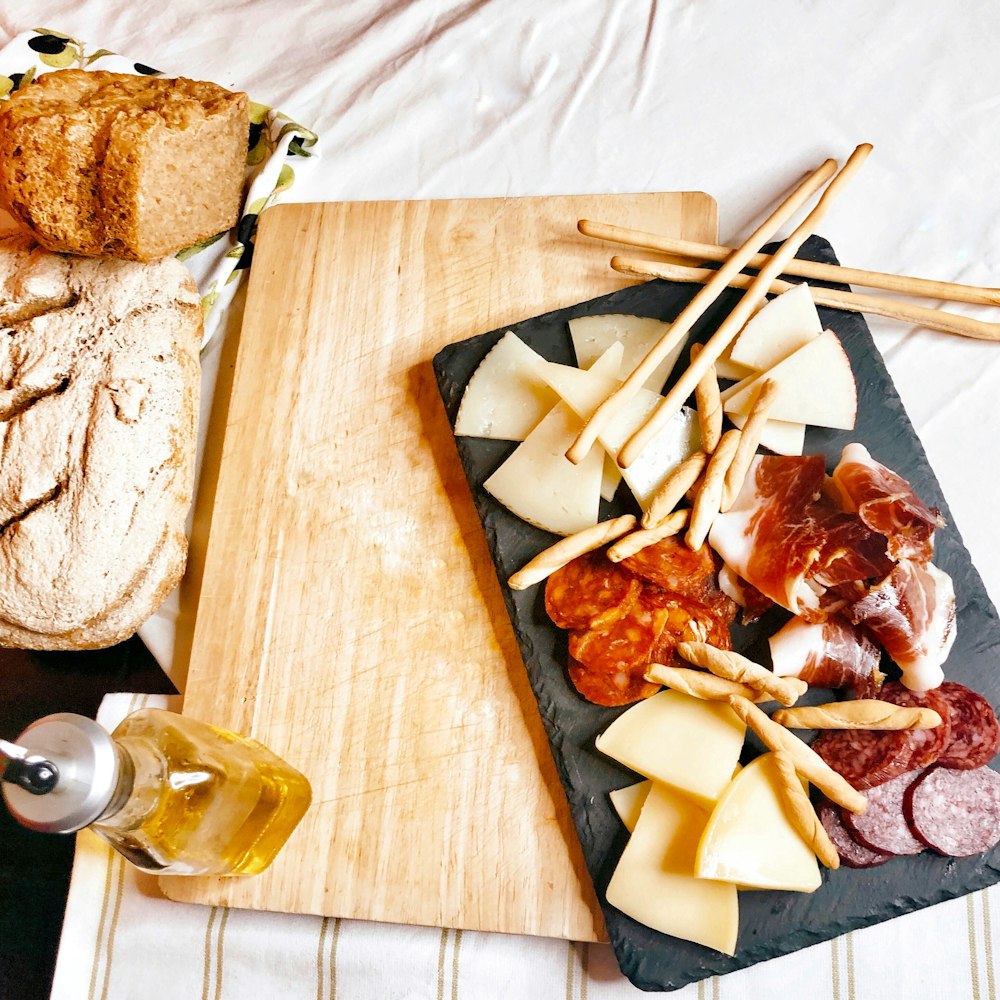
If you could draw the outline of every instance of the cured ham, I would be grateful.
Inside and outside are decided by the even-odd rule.
[[[857,442],[845,447],[832,477],[845,510],[856,512],[865,526],[887,537],[887,554],[894,560],[908,559],[923,562],[930,561],[933,551],[934,530],[945,525],[939,511],[926,505],[917,497],[909,483],[901,476],[874,460],[865,447]]]
[[[956,602],[951,578],[933,564],[901,560],[888,575],[847,608],[846,612],[852,623],[863,625],[879,642],[901,669],[903,685],[913,690],[922,691],[939,686],[944,677],[942,668],[955,638]]]
[[[828,491],[823,456],[784,457],[759,455],[752,463],[741,492],[730,510],[715,519],[708,541],[732,570],[771,600],[809,621],[823,621],[830,608],[821,601],[828,588],[847,582],[882,578],[891,570],[892,562],[886,554],[886,537],[865,526],[856,514],[840,510]]]
[[[875,643],[859,628],[837,616],[831,616],[825,622],[811,623],[795,617],[769,639],[774,674],[781,676],[797,676],[813,687],[852,688],[858,697],[872,697],[881,686],[883,676],[879,668],[881,653]]]

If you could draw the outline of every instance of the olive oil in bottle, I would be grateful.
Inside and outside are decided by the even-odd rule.
[[[31,725],[17,740],[27,753],[56,769],[58,781],[45,795],[6,778],[3,793],[15,818],[31,828],[65,833],[89,826],[138,868],[160,874],[221,875],[256,874],[268,866],[306,812],[312,790],[304,776],[258,742],[195,720],[158,709],[143,709],[128,716],[110,736],[92,720],[69,714],[49,716]]]

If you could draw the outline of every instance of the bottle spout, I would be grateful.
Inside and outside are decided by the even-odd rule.
[[[31,753],[28,749],[13,743],[0,739],[0,781],[11,783],[34,795],[42,795],[50,792],[58,785],[59,771],[55,764],[40,755]]]

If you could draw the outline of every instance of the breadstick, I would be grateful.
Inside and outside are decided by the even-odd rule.
[[[645,678],[654,683],[662,684],[672,689],[702,700],[725,700],[734,694],[757,702],[774,700],[769,695],[745,684],[725,679],[704,671],[655,663],[651,663],[646,671]]]
[[[701,378],[709,364],[713,364],[734,339],[755,308],[764,298],[773,279],[780,275],[785,265],[796,253],[824,216],[830,205],[842,188],[860,167],[871,151],[871,145],[866,143],[857,146],[840,172],[831,182],[807,217],[781,245],[753,280],[741,300],[708,341],[698,359],[680,377],[668,393],[649,414],[618,452],[617,458],[620,468],[627,468],[662,427],[676,415]],[[578,461],[583,459],[595,439],[584,438],[582,433],[573,446]],[[651,371],[646,371],[641,378],[646,379]],[[736,258],[735,253],[723,268]],[[711,281],[702,290],[711,288]]]
[[[747,699],[731,695],[727,700],[735,713],[760,739],[768,748],[777,752],[787,752],[793,761],[796,771],[818,788],[832,801],[855,813],[862,813],[867,805],[867,799],[834,770],[810,747],[771,719]]]
[[[584,529],[557,542],[537,555],[508,579],[508,586],[514,590],[522,590],[541,581],[579,556],[588,553],[625,534],[635,526],[636,520],[633,515],[624,515]]]
[[[728,258],[718,271],[717,276],[704,285],[676,319],[662,338],[654,345],[621,386],[612,393],[594,412],[566,454],[570,461],[577,465],[589,452],[602,429],[620,412],[623,405],[633,398],[663,359],[686,337],[695,323],[716,300],[728,284],[729,279],[739,273],[751,258],[806,201],[829,179],[836,169],[835,161],[828,159],[813,171]],[[684,399],[693,388],[693,384],[685,390]],[[794,250],[785,256],[794,257]],[[780,268],[770,277],[776,277]]]
[[[680,532],[688,522],[690,511],[686,509],[676,511],[654,528],[633,531],[622,537],[609,548],[607,554],[610,560],[616,563],[635,554],[648,546]]]
[[[899,706],[877,699],[859,699],[857,700],[778,710],[773,714],[772,720],[787,728],[802,729],[845,729],[904,730],[918,728],[934,728],[942,723],[940,715],[933,709]]]
[[[819,819],[795,769],[792,759],[784,752],[776,752],[773,756],[775,765],[780,777],[780,787],[787,814],[793,825],[820,860],[827,868],[836,869],[840,864],[840,858],[837,850]]]
[[[671,514],[680,501],[695,483],[707,464],[708,456],[704,451],[697,451],[690,456],[674,469],[652,497],[641,521],[644,528],[655,528]]]
[[[754,404],[743,427],[739,445],[725,476],[720,513],[725,513],[731,508],[741,490],[751,463],[756,454],[770,411],[779,396],[779,385],[771,379],[766,379],[758,391]]]
[[[713,453],[718,444],[722,434],[723,412],[715,364],[710,364],[695,389],[696,406],[701,433],[703,450],[709,454]],[[695,361],[702,348],[701,344],[693,344],[690,351],[691,361]]]
[[[793,705],[809,686],[799,678],[777,676],[762,666],[735,652],[723,650],[704,642],[680,642],[676,649],[680,656],[722,678],[750,686],[756,690],[768,693],[772,699],[786,706]]]
[[[687,544],[693,550],[699,549],[704,542],[715,518],[718,514],[722,496],[726,471],[738,446],[742,431],[730,430],[723,435],[716,449],[707,464],[702,485],[695,499],[686,537]]]

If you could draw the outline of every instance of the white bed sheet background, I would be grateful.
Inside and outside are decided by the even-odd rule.
[[[323,135],[324,157],[320,169],[291,192],[291,201],[522,195],[547,193],[704,189],[718,199],[724,243],[740,237],[805,170],[830,155],[841,159],[861,140],[874,143],[875,152],[820,227],[846,264],[980,284],[1000,284],[1000,3],[771,0],[744,4],[724,0],[6,0],[0,5],[0,44],[27,28],[53,28],[152,63],[217,81],[280,108]],[[1000,347],[878,320],[868,320],[994,603],[1000,603],[1000,533],[994,511],[1000,493]],[[258,996],[625,996],[631,988],[617,980],[604,948],[568,952],[551,942],[524,943],[524,958],[553,976],[527,977],[513,993],[501,987],[502,978],[478,979],[472,956],[509,954],[511,939],[465,936],[462,971],[456,940],[438,932],[426,943],[427,977],[413,953],[390,944],[392,929],[345,923],[334,948],[340,976],[300,992],[267,987],[267,971],[258,970]],[[789,991],[813,981],[819,995],[862,997],[879,990],[888,970],[912,982],[911,996],[996,995],[993,953],[1000,949],[986,894],[848,937],[840,942],[842,962],[850,946],[858,957],[857,977],[837,976],[837,945],[784,983]],[[747,996],[765,982],[759,971],[692,988],[691,995]],[[969,972],[968,947],[944,941],[955,923],[962,940],[969,939],[974,904],[980,957]],[[88,995],[130,996],[111,976]],[[966,948],[960,975],[949,974],[951,947]],[[155,965],[172,954],[165,941],[144,956]],[[362,973],[382,942],[377,978]],[[227,984],[212,979],[212,995],[229,996]],[[227,969],[241,961],[227,949]],[[319,942],[330,951],[332,932]]]

